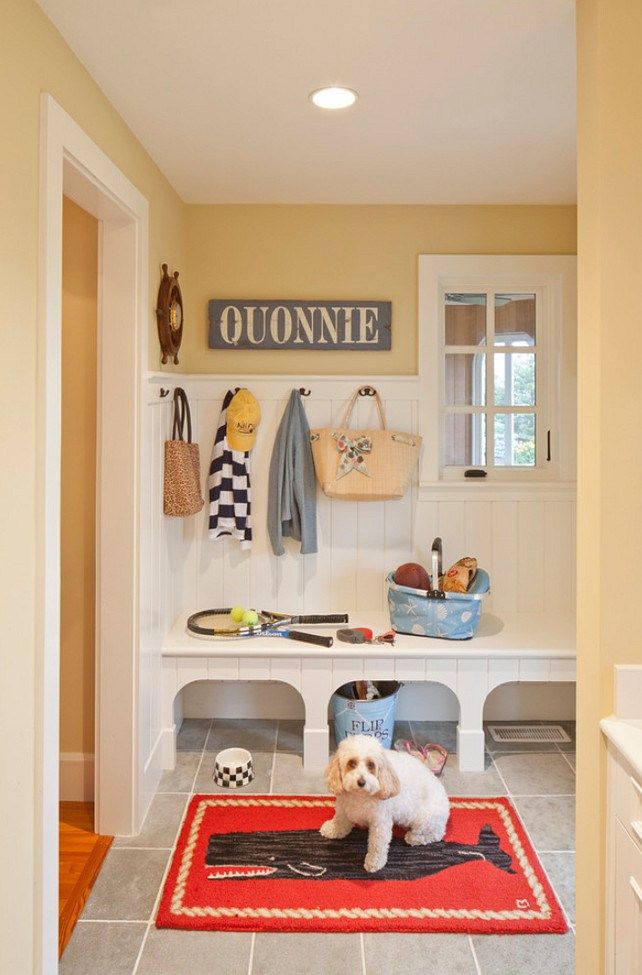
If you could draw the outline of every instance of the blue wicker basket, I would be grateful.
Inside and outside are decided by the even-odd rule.
[[[490,589],[490,581],[486,570],[479,569],[467,593],[442,592],[436,593],[398,585],[394,581],[394,572],[387,575],[389,609],[392,628],[399,633],[456,640],[465,640],[473,637],[481,620],[483,599]]]

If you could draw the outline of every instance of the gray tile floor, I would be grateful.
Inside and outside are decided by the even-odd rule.
[[[61,962],[59,975],[317,975],[336,972],[344,975],[480,975],[571,975],[574,971],[574,725],[564,724],[573,741],[568,745],[520,746],[497,745],[486,733],[486,771],[479,773],[458,773],[455,758],[450,758],[442,778],[450,795],[510,795],[566,913],[571,929],[567,935],[509,936],[422,935],[369,934],[361,935],[205,933],[155,929],[153,922],[170,857],[189,798],[194,792],[222,792],[211,780],[214,753],[229,744],[241,744],[252,750],[257,774],[248,791],[274,793],[314,793],[326,791],[321,774],[302,771],[302,722],[207,720],[186,720],[179,735],[177,769],[164,774],[139,837],[115,840]],[[455,723],[403,722],[396,726],[396,736],[439,741],[455,753]]]

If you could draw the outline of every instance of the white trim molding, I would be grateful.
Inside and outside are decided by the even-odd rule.
[[[96,822],[99,832],[132,832],[139,826],[139,759],[138,736],[139,672],[139,439],[142,363],[146,362],[149,309],[148,201],[50,95],[41,94],[39,231],[38,346],[37,526],[39,581],[37,610],[35,764],[35,797],[34,972],[51,975],[58,971],[58,802],[59,798],[60,526],[62,230],[63,193],[99,219],[98,326],[96,702]],[[110,338],[113,321],[118,321],[122,340],[117,345]],[[102,328],[103,309],[110,311]],[[117,481],[119,491],[106,490]]]
[[[406,374],[373,376],[367,379],[362,375],[340,376],[328,375],[263,375],[253,374],[233,375],[216,373],[190,374],[173,374],[149,371],[146,376],[151,393],[150,402],[158,397],[157,387],[173,390],[177,385],[189,390],[190,399],[196,401],[224,395],[225,391],[239,382],[260,390],[261,395],[267,399],[287,396],[291,388],[304,388],[312,391],[312,400],[305,399],[306,404],[320,398],[335,397],[346,400],[356,388],[368,385],[376,388],[383,400],[398,398],[406,400],[417,399],[420,377],[415,374]]]
[[[517,481],[497,482],[486,482],[471,479],[471,482],[444,480],[433,483],[425,482],[420,483],[418,491],[418,500],[426,502],[439,501],[469,501],[490,502],[513,501],[523,502],[536,501],[574,501],[576,497],[576,482],[533,482],[521,483]]]

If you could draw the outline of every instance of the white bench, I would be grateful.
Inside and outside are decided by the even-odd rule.
[[[500,684],[516,682],[574,682],[576,678],[575,619],[571,614],[562,616],[515,614],[499,617],[485,613],[476,637],[469,641],[453,641],[398,635],[395,647],[382,645],[352,646],[336,641],[331,649],[271,638],[218,642],[195,638],[186,632],[184,616],[178,619],[162,648],[164,766],[171,769],[175,763],[176,724],[174,718],[174,702],[179,691],[191,682],[207,680],[274,680],[288,683],[301,694],[305,707],[303,766],[308,770],[324,766],[328,758],[329,736],[327,717],[329,699],[338,686],[355,679],[414,681],[430,681],[444,684],[456,694],[460,707],[457,738],[459,768],[463,771],[481,771],[484,767],[483,709],[487,695]],[[350,626],[367,625],[379,633],[389,627],[388,616],[369,614],[365,619],[354,613],[350,618]],[[334,632],[333,628],[314,627],[315,632]]]

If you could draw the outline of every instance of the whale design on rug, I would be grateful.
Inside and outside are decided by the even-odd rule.
[[[210,835],[205,858],[205,868],[211,868],[207,875],[210,880],[257,879],[324,880],[414,880],[471,862],[486,862],[507,873],[514,873],[511,856],[501,849],[499,837],[488,824],[480,830],[476,845],[442,841],[424,847],[407,845],[401,836],[393,836],[386,866],[374,876],[365,872],[363,863],[367,841],[367,830],[353,830],[345,839],[327,840],[316,830],[300,830],[237,832]]]

